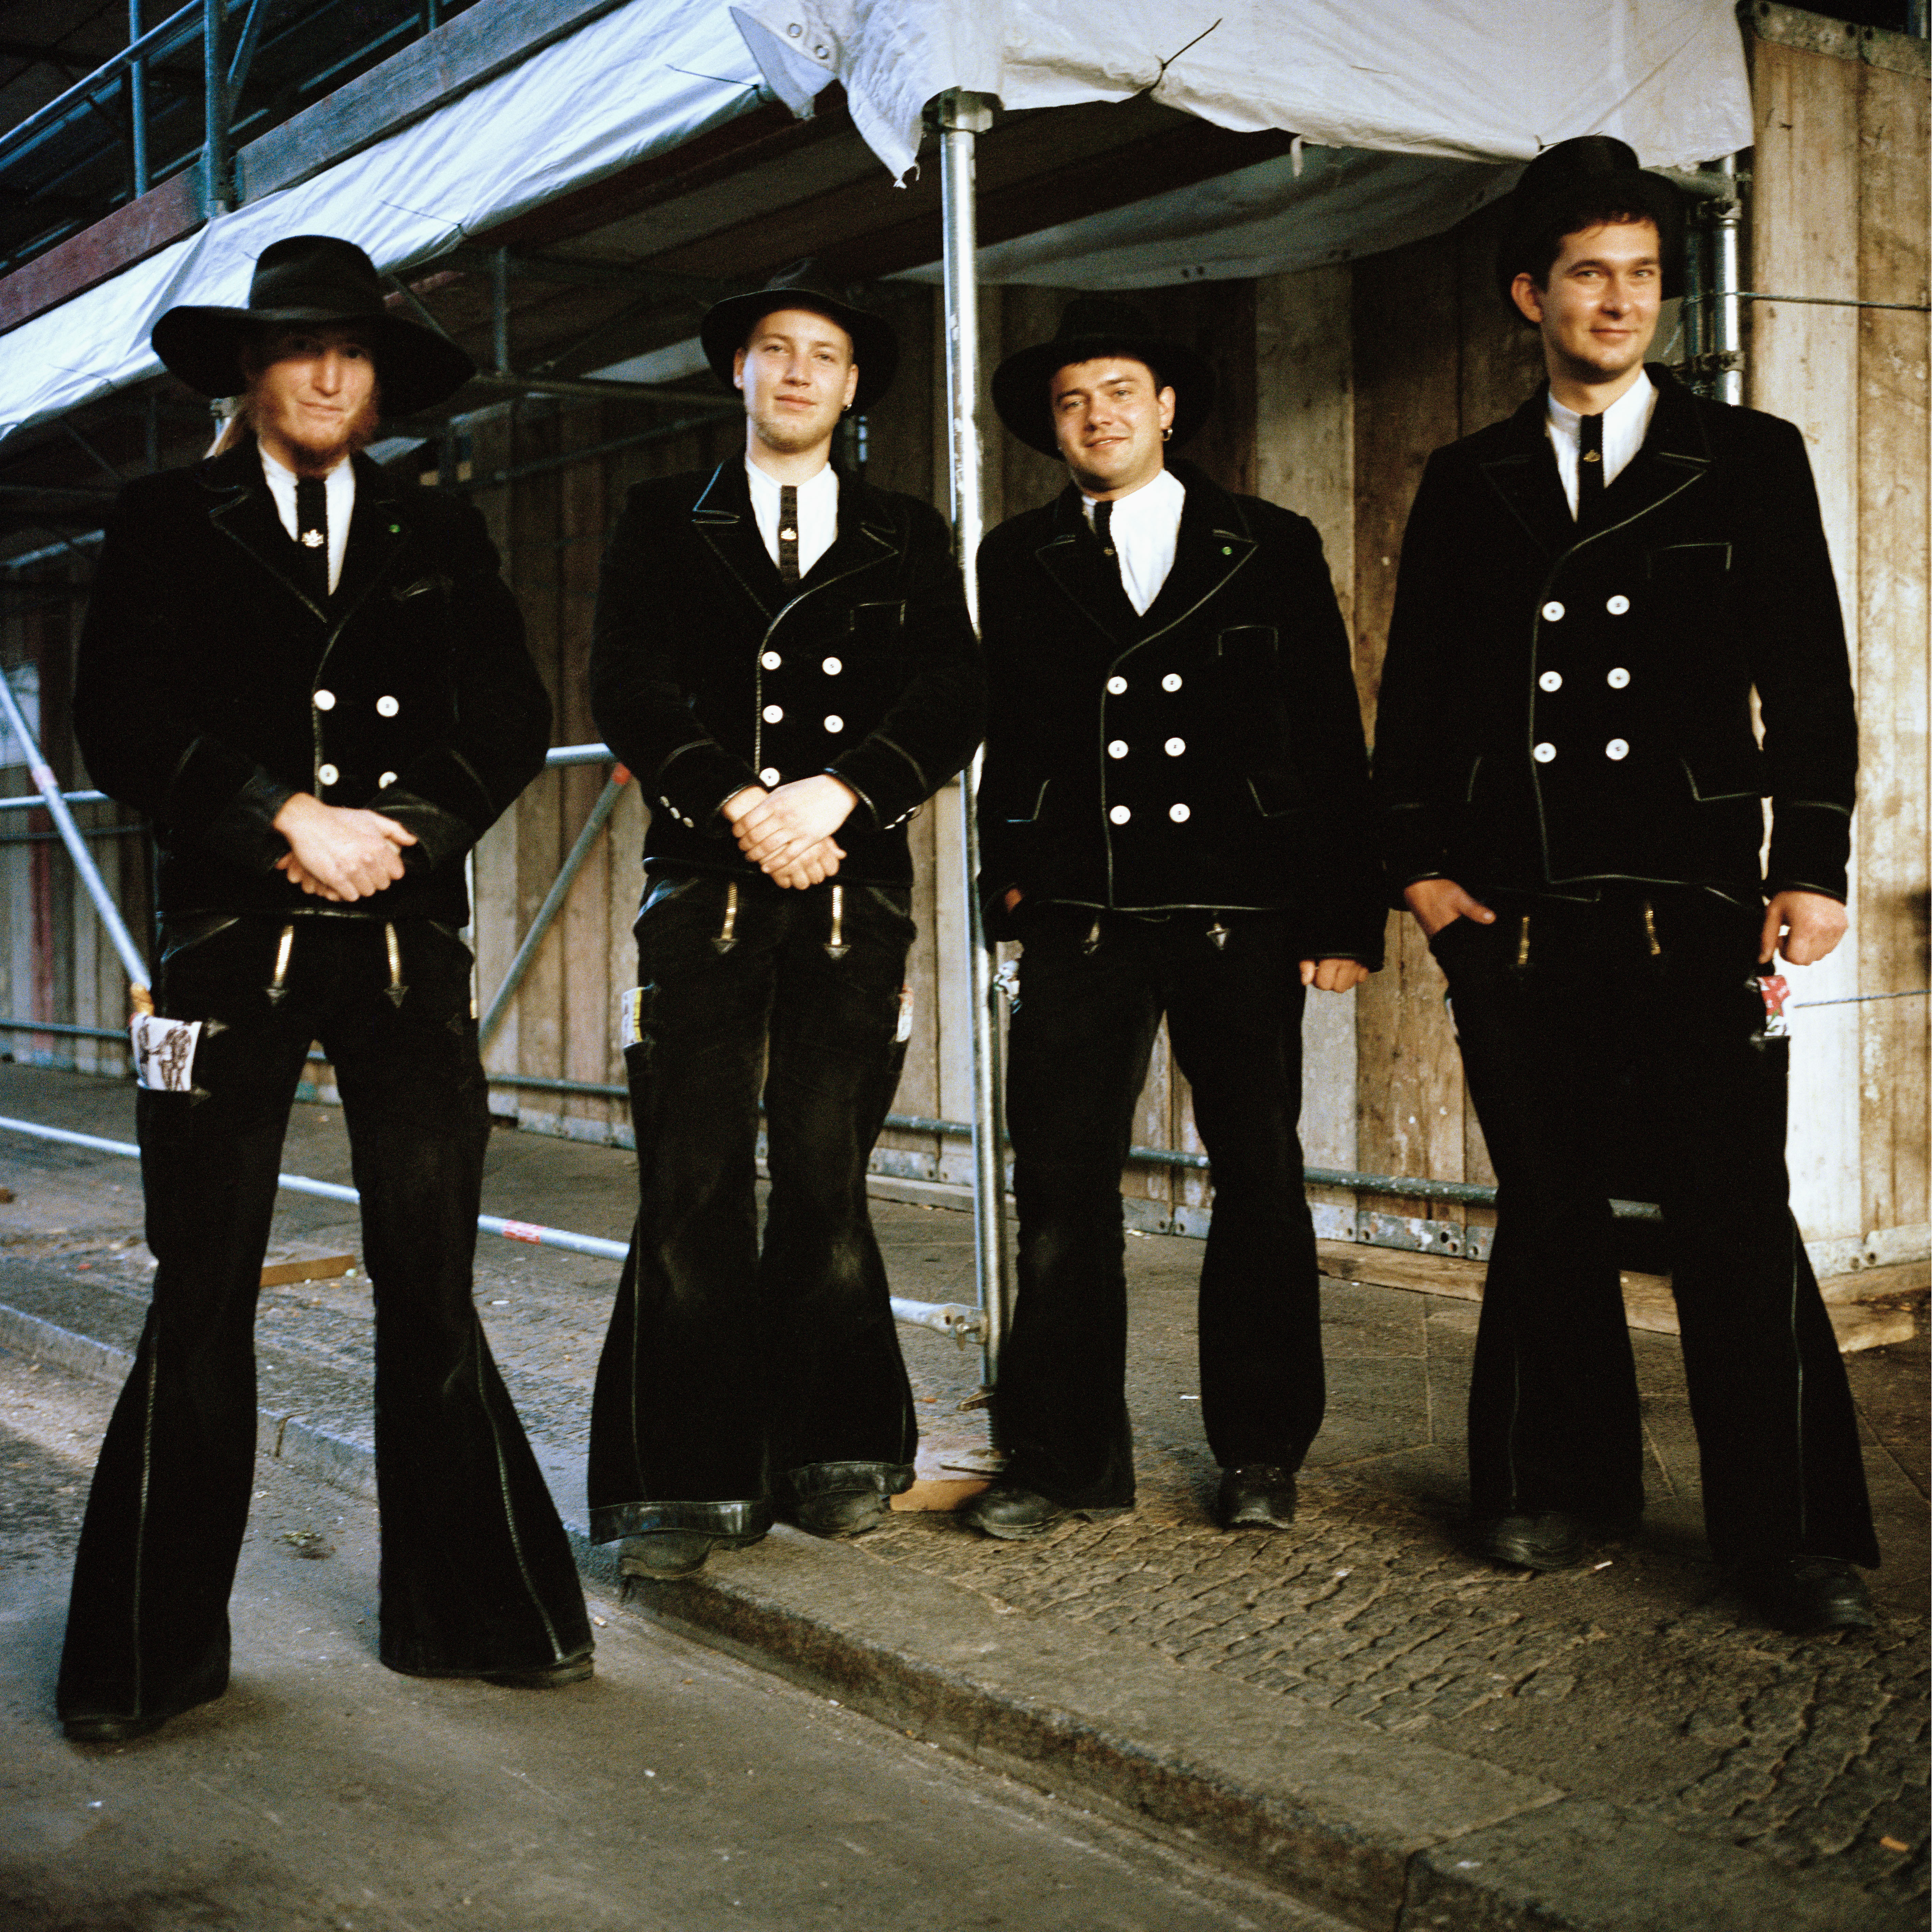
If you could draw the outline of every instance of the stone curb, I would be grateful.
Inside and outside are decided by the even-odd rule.
[[[1640,1810],[1567,1796],[1557,1786],[1316,1708],[1262,1697],[1238,1682],[1180,1664],[1148,1647],[1076,1625],[1006,1615],[975,1592],[872,1562],[860,1546],[830,1545],[782,1525],[754,1550],[717,1553],[698,1575],[670,1584],[625,1583],[613,1545],[591,1544],[581,1525],[566,1522],[581,1574],[638,1614],[1049,1793],[1073,1800],[1375,1932],[1901,1932],[1918,1921],[1837,1881],[1780,1864],[1749,1849],[1682,1834]],[[373,1451],[296,1418],[262,1412],[262,1454],[353,1494],[374,1496]],[[98,1381],[124,1380],[131,1354],[32,1314],[0,1305],[0,1346]]]

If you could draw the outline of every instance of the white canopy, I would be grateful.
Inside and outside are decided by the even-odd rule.
[[[865,138],[896,176],[914,164],[924,104],[950,86],[993,94],[1011,109],[1127,98],[1141,92],[1229,128],[1295,132],[1316,146],[1298,158],[1262,165],[985,250],[985,278],[1116,287],[1264,273],[1370,252],[1447,226],[1509,182],[1495,163],[1520,161],[1552,140],[1592,130],[1620,134],[1650,166],[1689,164],[1749,145],[1752,133],[1741,39],[1727,0],[1111,0],[1105,6],[1034,0],[632,0],[430,116],[304,182],[256,201],[8,334],[0,358],[0,438],[154,373],[147,334],[157,315],[174,302],[241,303],[256,255],[278,235],[324,231],[358,242],[386,271],[422,264],[458,239],[687,140],[758,104],[765,84],[800,112],[836,76]]]

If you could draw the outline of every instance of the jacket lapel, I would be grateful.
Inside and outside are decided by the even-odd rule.
[[[1258,548],[1233,497],[1191,465],[1175,466],[1186,491],[1174,566],[1143,620],[1138,644],[1149,643],[1185,621],[1244,568]]]
[[[733,457],[718,464],[694,505],[690,515],[695,531],[727,574],[740,585],[767,626],[782,604],[784,586],[758,529],[742,458]]]
[[[1480,465],[1486,481],[1538,548],[1552,556],[1568,550],[1576,541],[1576,525],[1570,510],[1546,428],[1547,386],[1545,383],[1512,415],[1507,424],[1504,452]]]
[[[881,493],[841,470],[837,527],[833,543],[804,577],[794,598],[813,595],[832,584],[896,554],[897,550],[891,519]]]
[[[264,476],[257,447],[251,437],[201,466],[201,483],[210,495],[210,520],[226,539],[236,544],[286,589],[319,622],[327,623],[329,614],[313,600],[297,574],[297,549],[284,528]]]
[[[1039,564],[1076,609],[1100,631],[1115,655],[1132,646],[1143,622],[1124,592],[1117,568],[1111,568],[1086,523],[1079,490],[1070,484],[1054,504],[1054,532],[1035,554]]]
[[[340,632],[366,598],[388,578],[408,546],[409,526],[400,500],[386,472],[366,456],[355,456],[356,496],[342,570],[329,606],[328,619],[332,632]]]

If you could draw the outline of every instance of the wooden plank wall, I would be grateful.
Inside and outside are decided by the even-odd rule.
[[[1932,709],[1928,707],[1928,323],[1925,314],[1853,308],[1854,302],[1928,302],[1928,170],[1927,44],[1779,7],[1758,9],[1752,56],[1756,130],[1748,286],[1761,291],[1834,299],[1844,306],[1761,302],[1751,305],[1748,382],[1751,404],[1797,422],[1808,440],[1846,614],[1862,718],[1862,769],[1854,838],[1851,934],[1831,960],[1792,975],[1797,1000],[1826,1002],[1796,1016],[1790,1147],[1796,1205],[1815,1258],[1832,1270],[1922,1257],[1928,1249],[1928,1066],[1932,1000],[1906,995],[1928,986],[1927,865]]]

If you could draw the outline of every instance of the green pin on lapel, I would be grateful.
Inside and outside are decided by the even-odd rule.
[[[401,534],[401,526],[392,524],[388,526],[390,535],[394,535]]]
[[[1221,553],[1224,556],[1232,556],[1232,546],[1222,546]]]

